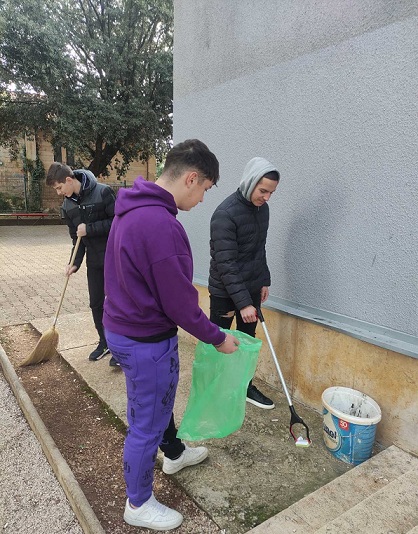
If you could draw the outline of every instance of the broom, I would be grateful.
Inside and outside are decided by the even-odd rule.
[[[58,332],[55,328],[62,303],[69,279],[69,275],[67,275],[61,295],[60,301],[56,312],[52,327],[41,336],[37,344],[27,359],[20,364],[20,366],[25,366],[39,363],[43,361],[47,361],[53,357],[57,349],[59,338]],[[72,267],[81,241],[81,237],[78,237],[70,260],[69,269]]]

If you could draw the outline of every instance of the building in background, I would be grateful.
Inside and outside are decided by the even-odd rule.
[[[216,206],[237,187],[246,162],[256,155],[272,161],[281,172],[281,182],[270,204],[271,219],[267,248],[272,280],[266,314],[285,371],[295,397],[321,411],[321,394],[326,387],[340,385],[358,389],[374,397],[384,410],[377,437],[383,444],[396,443],[418,453],[415,430],[418,424],[418,237],[418,131],[417,127],[418,31],[418,3],[405,0],[374,2],[334,0],[268,1],[175,0],[174,81],[174,143],[194,136],[207,143],[220,160],[221,180],[197,210],[180,216],[191,240],[195,263],[195,277],[203,303],[207,305],[207,281],[209,266],[209,220]],[[279,383],[266,349],[258,368],[258,377],[274,385]]]
[[[4,147],[0,147],[0,203],[4,202],[4,206],[0,207],[0,211],[16,211],[30,209],[32,186],[31,174],[24,160],[35,166],[38,156],[46,174],[50,165],[56,160],[67,164],[74,168],[74,155],[67,152],[65,148],[55,150],[48,140],[40,136],[36,144],[34,137],[22,139],[19,156],[16,160],[12,159],[9,150]],[[117,190],[121,187],[130,186],[137,177],[141,175],[148,180],[155,181],[156,177],[156,161],[154,157],[144,162],[139,159],[132,162],[125,176],[118,180],[116,170],[112,169],[107,177],[99,176],[98,180],[109,184]],[[63,200],[56,195],[55,191],[41,183],[40,188],[40,197],[37,209],[43,211],[58,212]],[[116,155],[113,161],[118,158]]]

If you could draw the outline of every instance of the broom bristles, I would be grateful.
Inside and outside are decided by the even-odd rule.
[[[47,361],[51,359],[55,354],[58,346],[59,336],[58,331],[54,328],[56,327],[52,327],[44,333],[40,338],[37,344],[27,359],[22,362],[19,366],[25,366],[39,363],[43,361]]]

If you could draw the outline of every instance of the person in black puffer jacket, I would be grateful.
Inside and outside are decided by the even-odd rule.
[[[99,343],[97,347],[89,356],[90,360],[97,361],[109,353],[102,323],[104,299],[104,260],[107,241],[114,216],[115,195],[113,189],[107,185],[98,183],[93,173],[85,169],[72,170],[69,166],[56,162],[50,166],[47,174],[46,183],[54,188],[58,195],[65,196],[61,210],[68,227],[74,247],[78,236],[82,238],[74,263],[70,270],[67,265],[67,275],[71,275],[79,269],[85,255],[86,259],[89,298],[89,302],[95,326],[99,336]],[[111,366],[117,366],[116,360],[112,357],[110,361]]]
[[[230,329],[235,315],[237,329],[254,337],[257,324],[256,308],[267,299],[271,282],[267,264],[265,247],[269,222],[269,209],[267,203],[279,183],[280,175],[275,166],[263,158],[257,157],[250,160],[246,166],[239,188],[219,205],[213,213],[210,226],[210,252],[211,256],[209,280],[210,306],[210,320],[222,328]],[[251,380],[247,390],[247,401],[261,408],[273,409],[275,404],[255,387]]]

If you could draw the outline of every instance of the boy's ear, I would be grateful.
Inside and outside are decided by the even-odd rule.
[[[68,175],[65,179],[66,183],[68,183],[72,182],[73,178],[69,176]]]
[[[187,187],[189,187],[194,184],[193,183],[197,182],[198,178],[198,173],[195,171],[190,171],[186,176],[186,183]]]

